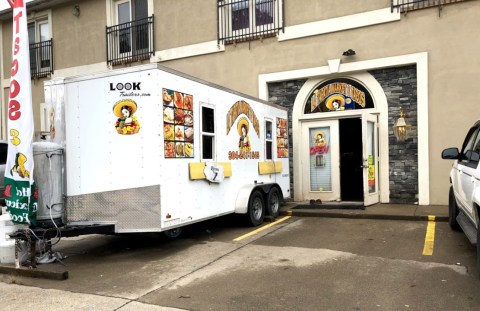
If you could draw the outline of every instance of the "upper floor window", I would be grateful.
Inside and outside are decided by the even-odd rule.
[[[28,21],[28,29],[30,57],[30,68],[32,77],[43,77],[53,73],[53,56],[52,41],[50,33],[50,28],[48,16],[43,17],[35,20]]]
[[[114,65],[118,63],[132,62],[147,59],[154,54],[153,41],[153,15],[148,17],[148,0],[121,0],[113,2],[115,21],[116,25],[107,28],[107,62]]]
[[[250,0],[240,0],[240,1],[232,3],[232,29],[235,31],[243,29],[249,28],[250,22],[250,18],[255,21],[255,27],[271,24],[273,23],[274,11],[274,6],[273,8],[274,0],[256,0],[254,8],[250,6]]]
[[[249,40],[271,36],[275,36],[281,28],[283,30],[283,0],[218,0],[218,40],[226,44],[241,41]]]

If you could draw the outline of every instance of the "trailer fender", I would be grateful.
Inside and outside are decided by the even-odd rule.
[[[240,214],[246,214],[248,210],[248,206],[249,200],[251,195],[254,190],[260,190],[264,196],[265,204],[267,204],[266,199],[267,201],[267,196],[269,192],[272,187],[276,187],[280,193],[280,197],[283,198],[283,194],[281,188],[277,184],[269,183],[267,184],[250,184],[242,186],[238,192],[235,204],[235,213]]]
[[[245,185],[241,187],[237,195],[237,197],[235,203],[235,213],[240,214],[246,214],[248,209],[248,205],[250,196],[252,192],[257,186],[256,184],[252,184],[250,185]]]

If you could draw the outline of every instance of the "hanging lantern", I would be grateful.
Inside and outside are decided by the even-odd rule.
[[[401,142],[406,140],[408,136],[408,128],[412,126],[406,123],[405,115],[401,106],[400,108],[400,115],[395,124],[393,127],[394,134],[398,142]]]

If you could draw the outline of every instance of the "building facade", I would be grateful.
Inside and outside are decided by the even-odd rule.
[[[27,3],[35,129],[39,136],[48,134],[50,121],[43,92],[43,82],[50,79],[105,71],[153,62],[217,84],[282,105],[289,108],[288,140],[274,142],[289,147],[292,200],[363,201],[365,205],[381,202],[419,204],[446,204],[448,200],[448,175],[450,163],[441,160],[440,153],[446,147],[460,145],[465,132],[478,117],[474,109],[476,102],[476,79],[480,62],[480,39],[476,34],[476,21],[480,16],[480,1],[444,0],[411,1],[407,0],[306,0],[302,1],[280,0],[80,0],[74,1],[34,0]],[[12,29],[12,10],[0,11],[1,59],[1,138],[7,140],[6,120],[10,73]],[[398,119],[407,120],[406,136],[397,138],[395,132]]]

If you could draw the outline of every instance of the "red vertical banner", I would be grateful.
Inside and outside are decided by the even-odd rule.
[[[24,0],[7,0],[13,10],[13,29],[12,52],[12,60],[8,110],[8,153],[5,171],[5,198],[7,209],[11,216],[13,222],[19,224],[36,224],[37,194],[33,176],[34,165],[33,160],[33,147],[32,147],[34,131],[32,101],[31,91],[30,60],[26,6]]]

